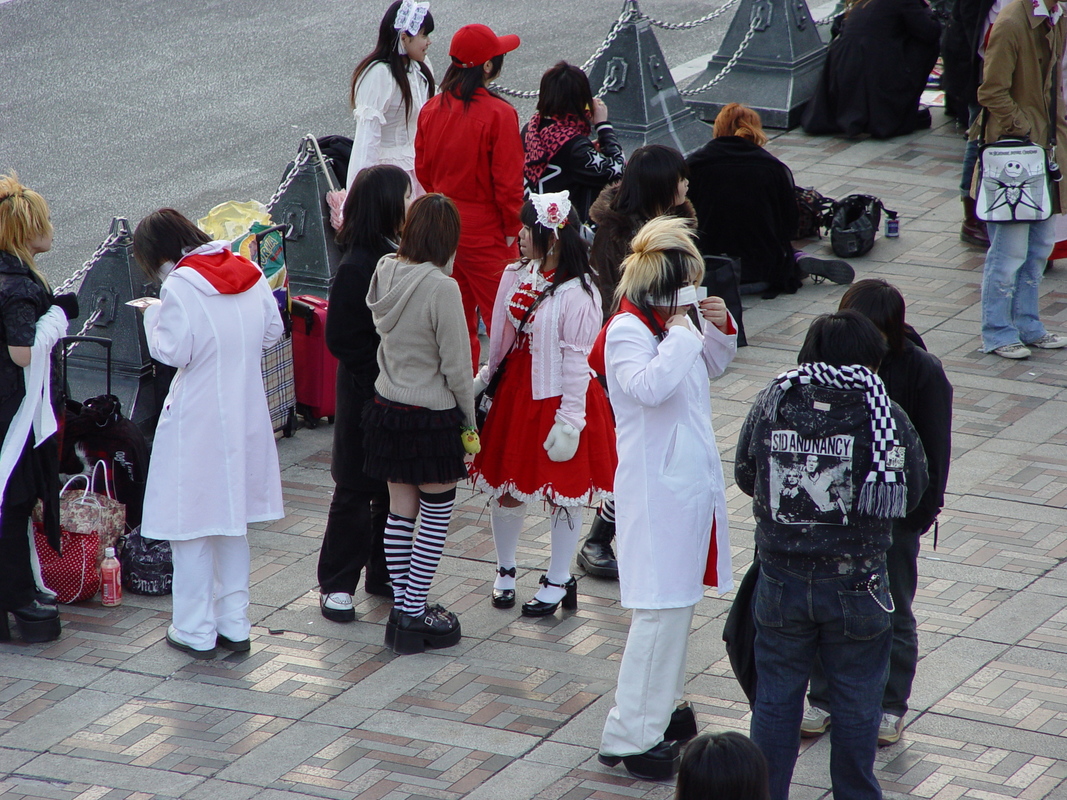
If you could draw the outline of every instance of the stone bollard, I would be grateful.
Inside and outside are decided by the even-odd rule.
[[[124,303],[143,296],[158,296],[158,286],[147,278],[132,257],[132,236],[128,221],[120,216],[112,220],[108,239],[115,239],[99,256],[85,275],[77,294],[81,315],[69,324],[70,334],[81,332],[86,322],[97,315],[84,334],[111,339],[112,370],[111,392],[119,398],[124,416],[134,421],[150,441],[174,372],[173,368],[154,362],[149,353],[140,311]],[[105,393],[106,352],[92,343],[77,344],[68,357],[67,370],[70,398],[79,402]]]
[[[764,127],[789,129],[796,126],[804,106],[814,93],[826,55],[826,50],[805,0],[742,0],[719,50],[709,62],[707,69],[692,81],[692,88],[700,87],[718,76],[731,61],[735,62],[729,72],[713,86],[688,98],[689,103],[704,120],[712,121],[722,107],[731,102],[741,103],[759,111]],[[733,58],[743,46],[740,56]]]
[[[627,0],[624,4],[621,24],[615,36],[589,73],[589,78],[594,94],[606,86],[603,97],[610,110],[610,119],[620,143],[627,156],[638,147],[649,144],[661,144],[673,147],[687,155],[705,144],[711,137],[711,128],[701,122],[681,97],[648,19],[641,18],[636,0]]]

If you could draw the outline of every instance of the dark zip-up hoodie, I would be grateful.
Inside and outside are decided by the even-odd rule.
[[[765,415],[762,393],[752,408],[739,435],[735,466],[735,480],[742,491],[753,497],[753,511],[756,521],[755,539],[762,561],[782,567],[825,574],[843,574],[868,571],[882,563],[892,540],[892,519],[862,515],[857,511],[859,492],[872,465],[870,413],[862,391],[804,385],[789,390],[779,402],[777,417],[773,422]],[[907,489],[907,511],[914,510],[927,486],[927,466],[922,444],[903,409],[893,402],[892,406],[898,444],[904,448],[903,478]]]

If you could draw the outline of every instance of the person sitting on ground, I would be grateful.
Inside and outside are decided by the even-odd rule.
[[[525,156],[524,177],[527,192],[538,194],[567,191],[582,223],[588,223],[589,207],[606,184],[621,177],[625,162],[623,153],[608,118],[608,108],[602,100],[593,97],[587,76],[579,67],[561,61],[543,74],[538,97],[537,110],[523,130]],[[596,134],[596,144],[589,137],[594,129]]]
[[[854,276],[854,269],[845,261],[819,259],[802,252],[796,254],[791,242],[798,225],[798,209],[793,175],[788,166],[763,148],[768,140],[757,111],[737,103],[730,103],[719,112],[714,123],[712,140],[687,158],[690,177],[689,198],[696,212],[701,253],[707,255],[729,255],[741,261],[741,284],[745,293],[762,292],[765,299],[781,293],[796,293],[805,274],[820,276],[839,284],[849,284]]]
[[[762,752],[749,738],[735,731],[726,731],[718,733],[701,734],[690,742],[681,761],[674,800],[769,800],[768,767]]]
[[[879,140],[931,127],[930,109],[918,103],[939,54],[941,26],[925,0],[847,0],[840,33],[832,40],[818,85],[802,116],[803,129],[810,134],[841,134],[851,137],[866,133]]]
[[[832,716],[830,773],[834,796],[851,800],[882,800],[874,770],[883,694],[892,643],[892,606],[886,562],[894,522],[916,509],[928,483],[926,460],[920,440],[905,412],[889,398],[876,372],[889,348],[875,324],[856,311],[846,310],[820,316],[811,324],[798,358],[799,367],[775,377],[758,396],[739,434],[734,475],[739,490],[751,496],[761,568],[754,595],[755,659],[758,680],[750,735],[768,760],[772,800],[786,800],[798,752],[805,690],[815,657],[820,657],[828,681]],[[787,522],[774,518],[771,501],[781,490],[781,476],[810,453],[820,454],[826,468],[835,468],[846,480],[839,492],[848,510],[847,524],[812,518]]]

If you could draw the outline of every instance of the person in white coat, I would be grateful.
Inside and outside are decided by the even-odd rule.
[[[378,164],[392,164],[405,170],[411,179],[413,200],[425,193],[415,176],[414,141],[420,109],[435,92],[435,81],[426,57],[434,22],[428,3],[411,0],[396,0],[387,9],[380,23],[377,43],[374,50],[359,62],[352,74],[349,97],[356,128],[347,174],[346,186],[351,187],[360,170]]]
[[[613,708],[606,719],[598,760],[611,767],[621,762],[634,777],[659,780],[671,777],[678,768],[679,744],[697,734],[695,715],[683,700],[688,635],[695,605],[703,596],[705,584],[728,592],[732,582],[724,476],[711,423],[710,379],[723,373],[735,355],[737,327],[720,297],[697,300],[696,287],[703,278],[703,261],[686,220],[659,216],[643,226],[632,241],[632,254],[625,259],[618,289],[619,310],[608,322],[589,360],[594,369],[603,368],[616,418],[618,463],[615,479],[617,539],[622,606],[633,610]]]
[[[171,541],[173,562],[173,618],[165,639],[169,645],[201,659],[215,656],[217,646],[236,652],[250,648],[249,595],[250,557],[246,535],[248,523],[279,519],[284,515],[278,456],[260,369],[262,350],[282,337],[283,325],[277,304],[260,269],[245,258],[232,253],[228,242],[214,241],[174,209],[161,209],[142,219],[133,236],[134,256],[149,277],[162,280],[160,300],[144,309],[144,326],[151,357],[178,369],[160,413],[146,485],[142,536]]]

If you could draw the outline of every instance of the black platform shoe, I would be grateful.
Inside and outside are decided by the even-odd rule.
[[[61,623],[56,605],[47,605],[36,600],[10,612],[14,617],[21,639],[27,643],[42,643],[58,639],[61,633]],[[7,641],[11,639],[10,629],[6,612],[0,612],[0,641]]]
[[[694,712],[690,704],[687,702],[675,709],[671,716],[669,724],[663,736],[665,741],[673,741],[683,744],[695,737],[698,733],[697,723]]]
[[[614,523],[608,522],[598,514],[594,519],[590,527],[590,531],[577,556],[577,563],[590,575],[614,580],[618,580],[618,563],[611,544],[614,538],[616,527]]]
[[[531,617],[539,617],[553,614],[561,604],[565,610],[576,610],[578,606],[577,597],[577,583],[575,577],[571,576],[565,584],[558,584],[550,582],[546,575],[542,575],[539,580],[542,586],[552,586],[565,589],[565,593],[562,599],[553,603],[548,603],[534,599],[522,604],[521,611],[522,616]]]
[[[514,607],[516,600],[516,594],[514,589],[498,589],[494,588],[492,591],[492,596],[491,600],[493,607],[504,609]],[[500,577],[516,578],[516,567],[507,568],[499,567],[497,571]]]
[[[398,608],[394,606],[390,611],[385,631],[384,643],[386,647],[392,648],[395,640],[395,636],[400,613]],[[444,616],[453,621],[457,621],[455,614],[449,611],[439,604],[427,605],[427,611],[433,613]]]
[[[393,647],[394,653],[402,655],[407,654],[422,653],[426,648],[437,649],[453,646],[461,640],[461,630],[459,622],[454,615],[440,607],[427,607],[426,612],[416,617],[399,612],[394,636]]]
[[[624,756],[611,755],[602,753],[598,754],[598,761],[607,766],[614,767],[621,761],[631,776],[644,780],[659,781],[671,779],[677,772],[680,760],[680,751],[672,742],[663,741],[644,753]]]

